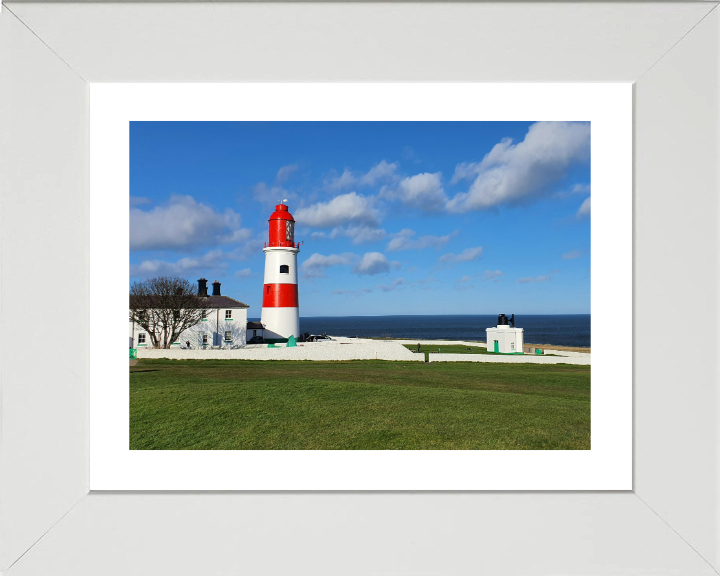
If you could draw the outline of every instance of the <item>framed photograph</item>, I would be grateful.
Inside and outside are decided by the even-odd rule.
[[[510,282],[485,284],[484,299],[502,302],[511,294],[534,312],[545,306],[565,306],[579,290],[578,305],[589,309],[589,258],[575,270],[564,260],[576,260],[591,240],[588,217],[590,166],[598,197],[592,218],[593,268],[598,279],[613,275],[614,281],[594,289],[605,296],[594,303],[594,378],[612,383],[592,389],[593,403],[564,402],[568,395],[589,393],[589,359],[541,353],[542,360],[569,367],[537,366],[538,353],[523,355],[523,329],[499,318],[489,332],[505,346],[475,359],[505,360],[508,377],[499,384],[498,363],[475,364],[473,372],[460,377],[434,348],[432,381],[456,381],[433,397],[415,397],[424,355],[415,355],[400,342],[349,338],[344,326],[320,330],[342,340],[303,343],[302,326],[311,321],[295,306],[274,308],[271,297],[241,294],[169,341],[148,320],[150,306],[144,304],[130,331],[117,324],[114,340],[121,348],[127,336],[148,334],[128,389],[123,357],[108,345],[91,358],[91,489],[258,490],[426,490],[631,489],[631,346],[616,346],[618,317],[631,332],[631,175],[631,87],[627,85],[419,85],[415,84],[122,86],[107,84],[91,88],[91,221],[91,262],[91,292],[99,295],[91,310],[91,341],[101,340],[108,329],[107,313],[124,322],[120,278],[129,276],[136,290],[159,277],[157,270],[210,271],[226,283],[225,290],[250,290],[251,282],[233,282],[222,266],[240,263],[244,277],[263,264],[266,289],[298,288],[306,310],[331,310],[332,288],[353,286],[377,307],[402,306],[420,288],[415,305],[402,308],[407,316],[427,298],[426,283],[435,280],[433,299],[457,299],[473,285],[467,271],[483,281],[481,237],[487,239],[486,253],[508,247],[489,272],[514,275]],[[340,189],[335,172],[313,174],[313,163],[328,157],[327,144],[351,157],[365,148],[396,138],[411,141],[439,166],[443,153],[427,144],[439,139],[462,141],[454,155],[469,154],[488,131],[498,140],[481,152],[492,169],[455,161],[457,187],[439,171],[401,173],[400,158],[376,159],[377,181],[358,184],[361,193]],[[228,146],[249,145],[249,150],[227,155],[228,169],[250,176],[255,165],[273,160],[282,145],[304,156],[309,190],[296,200],[295,220],[305,245],[287,239],[286,221],[278,241],[273,234],[273,218],[293,217],[283,199],[264,198],[265,185],[246,193],[234,185],[229,205],[219,196],[203,156],[219,171]],[[231,372],[251,373],[254,359],[266,360],[255,379],[218,381],[218,375],[166,373],[172,404],[163,409],[159,357],[172,359],[223,360]],[[194,192],[153,202],[155,184],[169,156],[191,165],[182,181],[204,172],[201,203]],[[408,243],[410,227],[424,226],[423,240],[449,246],[426,265],[427,254],[413,260],[395,239]],[[245,301],[262,308],[262,325],[270,344],[244,344]],[[318,371],[330,360],[352,359],[353,349],[362,364],[336,365],[340,386],[313,370],[297,374],[293,359],[316,359]],[[385,396],[384,371],[393,367],[410,369],[401,402]],[[202,249],[200,226],[194,223],[197,214],[222,214],[229,228],[215,224],[210,253]],[[480,389],[453,408],[446,391],[472,390],[487,378],[513,397],[507,406],[492,389]],[[447,352],[479,347],[452,343],[486,335],[472,315],[467,330],[445,338]],[[344,227],[372,236],[365,242],[327,238],[335,249],[328,253],[323,236]],[[272,364],[273,381],[285,382],[282,404],[276,404],[262,377],[276,358],[291,362]],[[540,255],[543,233],[563,237],[564,250],[549,257]],[[546,381],[558,393],[541,408],[548,391],[514,390],[522,381]],[[215,350],[198,349],[198,331],[209,331]],[[288,278],[274,275],[279,251],[284,251]],[[207,300],[230,298],[216,279]],[[418,432],[416,403],[437,406],[423,411],[423,433]],[[536,233],[518,241],[503,235],[535,227]],[[191,382],[180,405],[176,390],[185,376]],[[318,378],[310,389],[294,387],[296,378]],[[518,254],[533,240],[538,250],[525,260]],[[475,218],[519,203],[479,224]],[[566,319],[544,315],[544,321],[559,327]],[[335,262],[334,284],[321,282]],[[117,381],[101,376],[112,362]],[[362,370],[362,383],[352,387],[354,370]],[[405,211],[395,222],[382,211]],[[288,336],[299,339],[297,347],[284,348]],[[444,421],[448,410],[456,414],[449,429]],[[510,124],[523,118],[542,118],[540,122]],[[252,155],[263,141],[270,145],[264,153]],[[435,313],[452,310],[448,304],[437,303]],[[526,218],[513,232],[511,218]],[[397,443],[380,440],[378,435],[398,437]],[[197,294],[209,294],[202,278]],[[184,221],[184,208],[192,210],[191,222]],[[412,315],[386,322],[413,322]],[[120,218],[131,200],[139,204]],[[379,365],[366,357],[371,346]],[[330,424],[345,413],[340,428]],[[475,313],[489,310],[468,304]],[[515,145],[506,134],[519,134]]]
[[[10,574],[129,572],[140,572],[292,573],[602,573],[713,574],[720,564],[717,493],[717,387],[712,350],[716,336],[705,320],[716,308],[717,66],[718,19],[714,3],[654,4],[212,4],[17,4],[4,5],[0,14],[0,84],[8,96],[2,108],[2,235],[4,358],[2,386],[3,464],[0,527],[0,566]],[[132,429],[124,354],[128,278],[143,265],[161,268],[204,253],[140,254],[129,261],[132,127],[170,121],[218,123],[286,123],[287,139],[302,137],[288,123],[357,123],[346,129],[361,142],[360,123],[519,122],[477,157],[457,158],[451,168],[420,167],[390,156],[309,173],[315,189],[337,187],[331,196],[299,199],[289,242],[295,243],[304,221],[308,238],[352,245],[345,222],[326,226],[319,209],[346,193],[342,178],[360,181],[379,165],[391,185],[357,189],[355,198],[405,206],[401,183],[421,174],[437,179],[425,201],[473,214],[469,185],[484,175],[483,157],[500,144],[504,157],[540,123],[577,127],[592,151],[588,171],[592,190],[592,352],[591,450],[417,450],[189,449],[130,449]],[[387,257],[399,243],[418,240],[424,215],[412,227],[388,222],[381,250],[311,250],[318,258],[278,263],[314,275],[323,256],[351,270],[378,270],[380,254],[388,273],[367,289],[413,282],[412,262]],[[281,325],[227,305],[222,325],[241,320],[220,334],[219,307],[212,338],[219,352],[247,349],[247,329],[253,321],[287,341]],[[258,240],[259,226],[236,218],[241,211],[225,206],[209,215],[223,219],[230,233]],[[438,264],[458,264],[457,255],[481,245],[478,241],[434,254]],[[137,195],[140,214],[173,202],[148,195]],[[510,278],[519,286],[559,273],[549,269]],[[497,318],[498,348],[483,353],[503,355],[508,324]],[[203,344],[198,335],[184,344],[188,354]],[[37,345],[25,325],[46,330]],[[558,181],[557,194],[571,194],[570,181]],[[131,349],[139,349],[140,332],[130,331]],[[438,229],[425,229],[421,237],[443,239]],[[350,562],[359,542],[368,553]],[[463,238],[470,225],[446,232]],[[515,554],[518,539],[526,543],[526,554]],[[274,211],[290,204],[281,193]],[[251,264],[233,271],[251,277]],[[441,349],[428,360],[443,363]],[[277,193],[281,168],[273,169]]]

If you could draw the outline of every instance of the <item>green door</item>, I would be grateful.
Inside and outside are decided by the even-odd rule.
[[[494,343],[494,351],[495,353],[499,353],[499,341],[495,340]]]

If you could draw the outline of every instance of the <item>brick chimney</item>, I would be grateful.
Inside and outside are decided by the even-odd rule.
[[[208,295],[207,280],[204,278],[202,278],[198,280],[198,296],[205,297],[209,296]]]
[[[221,283],[216,280],[215,280],[212,285],[213,287],[213,291],[212,295],[215,296],[219,296],[221,295],[220,290]]]

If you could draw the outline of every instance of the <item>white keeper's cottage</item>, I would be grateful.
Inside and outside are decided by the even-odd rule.
[[[209,305],[200,323],[182,332],[177,341],[171,346],[179,348],[201,349],[214,347],[218,348],[240,348],[245,346],[247,342],[247,310],[249,306],[235,299],[220,294],[221,283],[217,281],[213,282],[213,295],[207,295],[207,280],[201,277],[198,281],[198,296],[208,299]],[[149,335],[144,329],[134,322],[130,322],[130,348],[152,348],[152,342]]]

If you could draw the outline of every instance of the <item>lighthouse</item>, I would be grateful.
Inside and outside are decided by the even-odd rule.
[[[291,336],[299,337],[299,318],[297,272],[297,256],[300,246],[294,242],[294,219],[284,203],[275,206],[275,210],[269,220],[269,240],[262,251],[266,254],[261,322],[264,328],[264,335],[267,342],[285,341]]]
[[[487,352],[510,354],[523,354],[524,347],[523,344],[523,328],[515,328],[515,321],[514,314],[509,318],[504,314],[498,315],[498,322],[496,327],[486,329]]]

